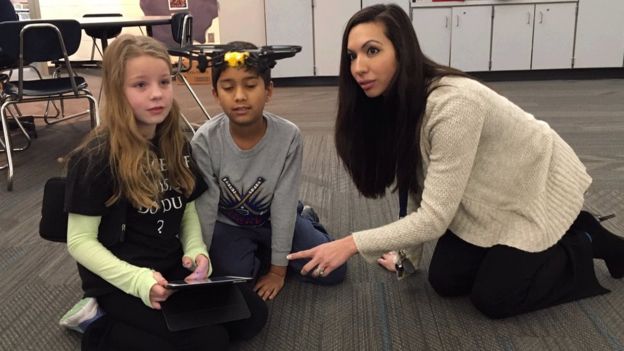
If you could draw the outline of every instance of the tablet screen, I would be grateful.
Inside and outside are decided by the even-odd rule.
[[[177,289],[190,287],[197,286],[203,286],[215,284],[240,283],[252,280],[252,277],[230,276],[215,276],[200,280],[191,280],[187,281],[183,280],[168,281],[167,288],[173,289]]]

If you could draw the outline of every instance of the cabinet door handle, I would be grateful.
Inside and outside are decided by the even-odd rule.
[[[527,24],[531,24],[531,13],[529,12],[527,12]]]
[[[544,15],[542,11],[540,11],[540,19],[539,23],[542,24],[543,22]]]
[[[456,15],[456,27],[459,27],[459,19],[460,19],[459,15]]]
[[[445,16],[445,28],[448,28],[449,26],[449,17],[447,16]]]

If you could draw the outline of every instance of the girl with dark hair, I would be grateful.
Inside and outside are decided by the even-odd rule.
[[[358,252],[369,262],[377,262],[389,270],[402,274],[418,267],[424,241],[438,240],[429,268],[429,282],[441,296],[469,295],[474,305],[488,317],[501,318],[608,292],[596,280],[592,258],[604,259],[613,278],[624,277],[624,240],[603,228],[599,222],[603,219],[581,210],[591,178],[572,149],[547,123],[538,120],[505,98],[462,72],[433,62],[422,53],[408,16],[396,5],[375,5],[361,10],[349,20],[343,37],[339,84],[339,103],[335,134],[337,152],[360,193],[367,197],[382,197],[389,188],[407,194],[407,216],[382,227],[356,232],[339,240],[289,255],[289,259],[311,258],[300,273],[330,272]]]

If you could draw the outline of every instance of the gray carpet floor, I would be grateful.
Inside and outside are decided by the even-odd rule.
[[[398,281],[390,274],[356,256],[350,260],[346,281],[338,286],[322,287],[301,283],[289,277],[281,294],[269,304],[269,320],[263,331],[252,340],[233,344],[234,350],[624,350],[624,280],[612,280],[603,263],[596,260],[595,269],[599,280],[612,293],[502,320],[490,320],[478,313],[466,298],[440,298],[427,283],[427,268],[403,281]],[[75,265],[63,245],[44,241],[37,236],[43,183],[49,177],[61,174],[62,170],[56,159],[71,150],[88,130],[88,123],[85,119],[52,126],[38,125],[39,136],[30,149],[16,155],[16,179],[13,192],[6,192],[5,172],[0,172],[0,332],[0,350],[79,350],[79,334],[60,328],[57,320],[82,296]],[[617,217],[607,223],[607,227],[624,236],[624,80],[605,80],[494,82],[491,86],[539,118],[545,120],[569,142],[587,166],[594,181],[587,195],[586,208],[599,213],[616,213]],[[274,98],[266,108],[293,121],[301,128],[305,144],[301,198],[316,209],[334,237],[341,237],[353,231],[383,224],[397,217],[397,201],[393,195],[376,201],[360,197],[337,159],[333,143],[333,121],[335,117],[337,88],[331,86],[276,88]],[[203,118],[184,88],[177,86],[177,94],[187,116],[198,124]],[[209,86],[195,86],[211,115],[220,111],[210,95]],[[435,243],[427,243],[425,261],[429,260]],[[88,79],[94,91],[98,88],[98,77],[94,75]]]

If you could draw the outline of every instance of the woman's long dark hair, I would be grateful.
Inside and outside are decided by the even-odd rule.
[[[431,81],[446,75],[454,75],[467,76],[462,72],[433,62],[422,53],[410,20],[406,13],[397,5],[374,5],[365,8],[353,15],[347,25],[343,36],[339,78],[339,103],[335,131],[335,141],[338,154],[360,193],[367,197],[382,197],[395,180],[398,187],[415,193],[419,190],[416,175],[420,170],[421,161],[420,144],[420,128]],[[357,83],[351,72],[351,61],[347,51],[348,37],[351,30],[357,25],[369,22],[381,23],[385,28],[385,34],[394,46],[397,63],[397,71],[387,90],[382,96],[374,98],[367,97]]]

